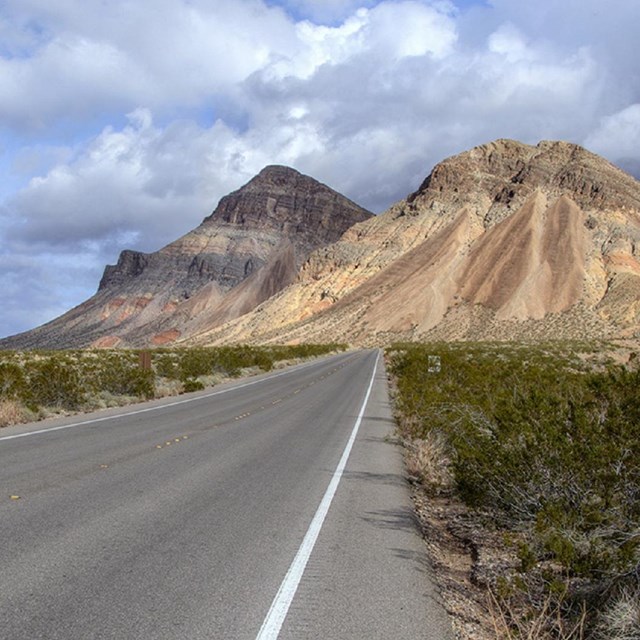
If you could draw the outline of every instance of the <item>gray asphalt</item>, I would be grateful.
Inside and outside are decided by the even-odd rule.
[[[369,384],[377,353],[369,351],[341,355],[196,394],[98,414],[0,430],[0,638],[13,640],[58,639],[255,638],[316,511],[349,438]],[[423,638],[438,640],[452,637],[449,624],[430,579],[430,574],[403,480],[400,452],[386,437],[393,431],[384,368],[380,359],[362,423],[343,476],[280,634],[281,638]]]

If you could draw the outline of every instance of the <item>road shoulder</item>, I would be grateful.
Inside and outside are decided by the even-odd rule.
[[[394,426],[384,365],[380,358],[371,395],[361,427],[339,488],[282,630],[280,638],[430,638],[444,640],[453,637],[449,620],[432,577],[432,572],[410,498],[410,491],[404,476],[402,453],[393,440]]]

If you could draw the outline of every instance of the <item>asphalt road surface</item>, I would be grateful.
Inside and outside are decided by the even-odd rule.
[[[198,393],[105,412],[0,430],[0,638],[9,640],[277,638],[422,638],[439,640],[452,637],[449,624],[432,583],[402,475],[401,453],[386,437],[393,432],[384,367],[376,350],[331,357]]]

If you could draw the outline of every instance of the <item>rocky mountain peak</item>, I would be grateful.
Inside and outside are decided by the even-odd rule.
[[[305,175],[290,167],[282,165],[268,165],[259,172],[246,186],[247,189],[258,188],[263,188],[263,184],[272,187],[295,187],[300,181],[320,184],[315,180]]]
[[[573,143],[544,141],[534,146],[502,138],[439,162],[415,193],[376,217],[327,186],[286,166],[268,166],[241,188],[225,197],[199,227],[155,253],[122,252],[117,265],[107,268],[99,293],[76,309],[38,329],[0,342],[6,348],[99,345],[157,345],[176,340],[197,344],[240,342],[323,342],[339,340],[365,345],[402,340],[500,340],[640,338],[640,183],[604,159]]]
[[[491,226],[522,205],[537,189],[549,197],[568,196],[586,212],[594,210],[640,209],[636,180],[604,159],[575,144],[562,141],[543,141],[534,146],[508,139],[499,139],[449,158],[438,164],[415,192],[407,198],[410,209],[449,210],[453,207],[469,206],[477,212],[483,211],[486,225]]]
[[[339,335],[342,340],[365,345],[407,340],[472,340],[640,338],[640,183],[602,158],[577,145],[560,141],[543,141],[535,146],[501,138],[444,160],[432,170],[417,191],[382,214],[346,232],[338,242],[311,254],[294,284],[259,308],[259,313],[245,315],[233,323],[202,335],[204,341],[251,340],[262,341],[326,341]]]
[[[291,168],[277,165],[269,165],[244,186],[222,198],[214,212],[203,221],[203,225],[223,223],[242,227],[285,232],[302,245],[330,242],[336,239],[355,222],[367,219],[372,214],[322,183]]]
[[[289,167],[277,165],[269,165],[242,187],[222,198],[213,213],[204,219],[200,226],[155,254],[149,254],[128,250],[122,252],[116,265],[106,266],[98,291],[131,285],[135,281],[136,288],[144,282],[147,291],[167,288],[167,276],[174,287],[189,296],[206,282],[216,280],[225,290],[238,284],[257,267],[265,263],[267,255],[278,243],[285,241],[292,244],[298,264],[312,249],[334,242],[353,224],[370,218],[372,214],[324,184]],[[173,263],[172,273],[167,273],[159,280],[154,265]],[[189,255],[189,265],[181,264],[185,256]],[[220,242],[220,237],[226,237],[228,242]]]

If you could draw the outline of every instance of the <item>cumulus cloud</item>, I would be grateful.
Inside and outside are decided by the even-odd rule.
[[[635,103],[614,114],[602,118],[599,127],[587,138],[586,143],[589,147],[601,154],[614,158],[621,158],[632,157],[637,154],[640,147],[640,103]]]
[[[605,9],[599,0],[542,1],[534,4],[499,0],[268,0],[140,0],[124,9],[125,0],[6,0],[0,9],[0,131],[5,134],[0,167],[6,174],[0,193],[0,284],[16,303],[7,303],[0,334],[12,332],[61,312],[93,293],[104,263],[114,261],[120,248],[155,250],[195,226],[225,194],[246,182],[268,163],[288,164],[321,180],[377,212],[415,189],[439,159],[500,136],[534,143],[546,137],[580,142],[628,168],[640,167],[640,76],[637,72],[635,27],[640,21],[640,5],[634,0],[612,0]],[[42,312],[19,320],[20,310],[33,307]]]
[[[593,92],[602,83],[603,70],[585,48],[557,51],[527,38],[521,27],[506,21],[485,34],[484,42],[470,51],[460,42],[455,15],[446,5],[438,10],[413,2],[380,5],[369,11],[360,11],[339,27],[306,27],[331,35],[322,41],[324,49],[314,60],[322,61],[303,72],[296,65],[279,64],[277,76],[270,67],[243,84],[244,105],[260,105],[252,111],[255,135],[269,125],[298,132],[304,124],[306,133],[313,131],[313,144],[302,148],[296,162],[302,169],[324,179],[376,212],[409,193],[424,177],[434,163],[445,156],[497,137],[513,137],[536,143],[539,139],[560,137],[580,141],[593,119]],[[395,24],[401,24],[404,38],[393,38]],[[340,39],[348,28],[352,35],[346,39],[351,49],[346,49]],[[386,12],[392,8],[402,19],[395,23]]]
[[[140,105],[161,109],[198,105],[217,91],[223,91],[265,65],[271,56],[288,56],[295,45],[294,27],[282,12],[254,0],[212,3],[201,1],[170,0],[132,3],[119,0],[107,3],[77,0],[50,3],[37,0],[8,0],[5,20],[32,45],[27,54],[17,55],[6,54],[0,57],[0,119],[25,127],[43,128],[58,119],[120,109],[129,110]],[[37,27],[29,17],[38,16]]]
[[[75,154],[71,160],[56,165],[43,176],[35,177],[9,201],[9,209],[19,222],[6,231],[7,240],[57,250],[76,249],[91,243],[95,246],[109,245],[113,241],[125,236],[139,248],[151,250],[185,230],[185,219],[192,224],[205,215],[216,195],[239,179],[237,174],[242,172],[237,163],[237,142],[232,131],[219,121],[206,131],[190,121],[177,121],[163,128],[155,127],[150,110],[140,108],[128,115],[128,124],[119,130],[109,126]]]

